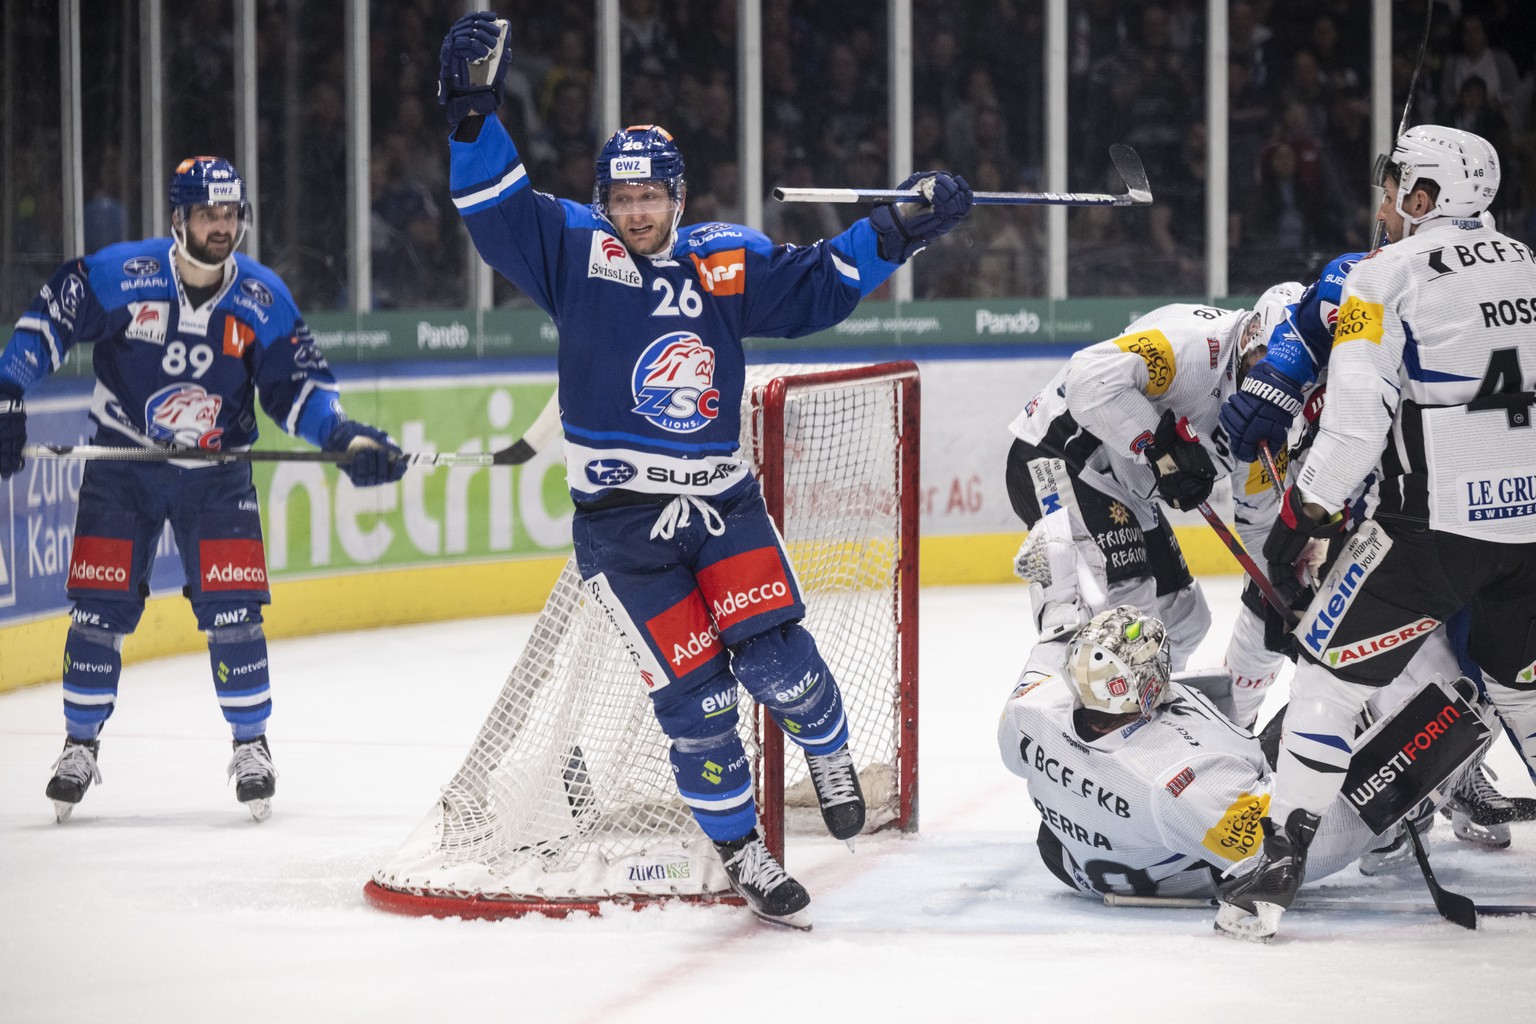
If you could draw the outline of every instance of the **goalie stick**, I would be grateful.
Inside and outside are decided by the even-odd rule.
[[[1359,900],[1342,898],[1300,896],[1293,903],[1291,909],[1384,911],[1391,912],[1427,912],[1440,910],[1435,904],[1409,901]],[[1112,907],[1161,908],[1170,909],[1215,909],[1221,905],[1217,898],[1158,896],[1143,896],[1109,893],[1103,895],[1103,904]],[[1516,904],[1473,904],[1476,914],[1488,916],[1536,915],[1536,905]]]
[[[111,460],[149,462],[194,461],[215,463],[254,462],[318,462],[345,465],[352,459],[353,452],[305,450],[292,451],[272,450],[225,451],[182,448],[138,448],[92,445],[30,444],[22,448],[23,457],[92,460]],[[550,399],[523,437],[508,447],[492,452],[403,452],[390,460],[414,465],[457,467],[480,467],[522,465],[560,439],[557,392]]]
[[[973,202],[978,205],[1134,206],[1150,205],[1153,200],[1145,170],[1139,157],[1130,147],[1118,143],[1110,147],[1111,158],[1128,191],[1124,194],[1072,193],[973,192]],[[926,197],[919,190],[840,188],[794,188],[774,187],[773,197],[780,202],[821,202],[845,204],[877,201],[908,202],[924,201]]]

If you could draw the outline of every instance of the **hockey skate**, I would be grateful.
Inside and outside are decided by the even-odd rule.
[[[1232,866],[1219,886],[1220,907],[1214,925],[1218,932],[1249,941],[1268,942],[1276,933],[1281,915],[1290,907],[1304,879],[1307,849],[1318,827],[1319,817],[1299,808],[1291,812],[1283,831],[1268,816],[1260,819],[1264,837],[1260,853]],[[1241,866],[1257,860],[1256,866],[1240,875],[1234,874]]]
[[[806,754],[806,761],[826,828],[834,838],[847,841],[851,848],[853,839],[863,827],[866,816],[866,806],[849,746],[846,744],[834,752],[824,755]]]
[[[54,764],[55,774],[46,787],[45,793],[54,803],[57,823],[63,823],[69,818],[76,804],[80,802],[92,782],[102,782],[97,762],[100,741],[85,741],[67,739],[60,756]]]
[[[263,822],[271,815],[270,800],[275,793],[276,773],[266,739],[263,735],[247,741],[234,740],[233,745],[234,752],[228,767],[228,776],[235,779],[237,799],[248,808],[255,821]]]
[[[1477,764],[1469,771],[1451,792],[1440,811],[1451,819],[1454,833],[1458,839],[1493,849],[1505,849],[1511,844],[1510,822],[1536,820],[1536,799],[1523,797],[1513,798],[1504,796],[1492,784],[1493,775],[1483,764]]]
[[[746,900],[751,910],[765,922],[810,931],[811,923],[805,908],[809,905],[810,897],[802,885],[787,874],[769,850],[760,834],[755,830],[739,840],[715,843],[733,889]]]

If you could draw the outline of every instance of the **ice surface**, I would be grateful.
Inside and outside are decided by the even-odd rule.
[[[931,588],[922,593],[921,833],[862,838],[855,853],[829,838],[791,838],[788,865],[813,893],[814,932],[789,934],[759,925],[742,909],[676,907],[557,921],[466,922],[396,917],[365,905],[361,888],[376,866],[405,839],[460,762],[533,621],[525,616],[274,642],[272,751],[281,775],[270,821],[254,825],[223,776],[230,749],[202,654],[132,666],[124,672],[117,712],[103,736],[100,783],[63,826],[42,792],[63,737],[58,684],[0,695],[0,1021],[487,1021],[567,1022],[942,1021],[1442,1021],[1528,1017],[1536,1003],[1536,919],[1489,919],[1473,934],[1426,914],[1294,910],[1271,946],[1246,945],[1212,933],[1211,912],[1109,909],[1068,893],[1040,865],[1033,843],[1039,817],[995,753],[995,720],[1031,637],[1026,587]],[[1456,841],[1442,819],[1427,841],[1441,883],[1485,901],[1536,903],[1536,824],[1515,825],[1512,850],[1490,853]],[[1351,869],[1318,884],[1332,893],[1426,902],[1418,873],[1368,880]],[[1236,604],[1236,578],[1209,581],[1216,626],[1192,666],[1217,662]],[[1505,740],[1490,758],[1507,793],[1536,793]]]

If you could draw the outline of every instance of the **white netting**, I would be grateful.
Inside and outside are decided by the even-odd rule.
[[[676,793],[664,738],[619,636],[595,604],[586,601],[574,560],[566,565],[494,708],[439,802],[373,881],[389,891],[427,896],[551,901],[724,892],[729,886],[713,849]],[[917,437],[901,437],[902,389],[888,377],[786,389],[782,457],[764,436],[766,383],[798,368],[764,367],[751,370],[743,410],[743,452],[760,465],[765,456],[784,468],[784,537],[809,607],[806,621],[843,691],[869,811],[867,830],[889,823],[900,814],[901,703],[898,578],[903,450],[915,452]],[[787,794],[760,792],[766,817],[784,799],[790,828],[823,828],[801,754],[793,747],[786,759]],[[741,730],[762,790],[756,709],[743,693]]]

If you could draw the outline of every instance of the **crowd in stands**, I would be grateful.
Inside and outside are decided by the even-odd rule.
[[[977,190],[1043,190],[1044,12],[1038,0],[913,0],[913,168],[889,166],[887,6],[812,0],[762,0],[763,185],[891,186],[911,168],[962,173]],[[1372,245],[1375,192],[1370,187],[1370,4],[1364,0],[1229,0],[1229,291],[1252,294],[1278,279],[1304,277],[1333,254]],[[1118,191],[1107,149],[1116,141],[1137,149],[1157,200],[1147,209],[1075,208],[1068,217],[1068,289],[1073,296],[1196,295],[1204,292],[1206,159],[1205,0],[1068,0],[1068,189]],[[257,8],[258,119],[262,148],[258,221],[263,255],[295,284],[305,309],[347,307],[345,168],[346,78],[340,7],[262,1]],[[374,0],[370,4],[370,195],[374,308],[465,305],[468,246],[447,189],[446,131],[434,100],[439,39],[464,6],[456,0]],[[662,124],[676,136],[688,163],[688,221],[743,219],[742,176],[737,160],[737,4],[718,0],[621,0],[621,122]],[[1536,239],[1536,4],[1526,0],[1434,0],[1434,28],[1413,98],[1412,121],[1451,124],[1488,137],[1504,158],[1503,183],[1494,212],[1503,231]],[[597,124],[595,4],[497,0],[515,58],[501,111],[539,189],[577,201],[590,200],[595,153],[615,125]],[[917,261],[915,283],[919,298],[1040,296],[1047,290],[1044,207],[986,207],[938,244],[943,257]],[[222,37],[193,16],[219,5],[167,0],[186,12],[201,42],[167,40],[169,52],[203,54],[202,62],[179,71],[166,118],[177,152],[232,150],[229,122],[206,114],[208,102],[228,106],[230,54],[208,43]],[[835,233],[866,209],[764,201],[764,229],[776,240],[802,244]],[[1393,0],[1393,127],[1402,109],[1424,25],[1425,0]],[[497,303],[527,301],[498,281]]]

